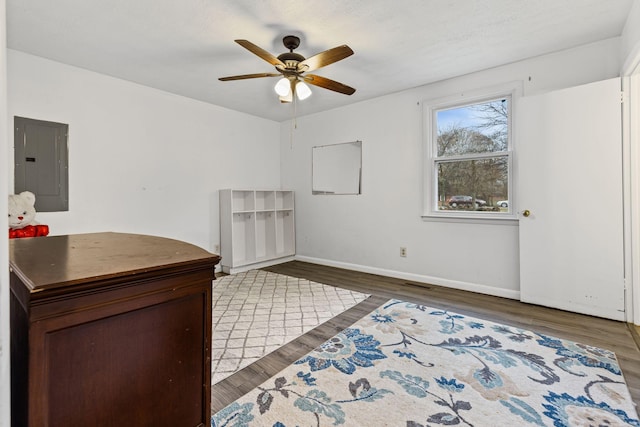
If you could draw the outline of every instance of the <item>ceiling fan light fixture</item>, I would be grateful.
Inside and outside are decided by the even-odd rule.
[[[286,97],[290,92],[291,88],[291,84],[289,80],[285,77],[284,77],[278,81],[275,86],[274,89],[277,94],[282,97]]]
[[[308,85],[302,81],[298,81],[295,87],[295,91],[298,98],[298,99],[303,100],[307,99],[312,93],[312,92]]]

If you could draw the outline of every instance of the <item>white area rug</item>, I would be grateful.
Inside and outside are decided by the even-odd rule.
[[[212,384],[218,382],[285,344],[291,341],[369,297],[368,295],[289,276],[257,270],[221,277],[213,282],[213,332],[212,355]]]

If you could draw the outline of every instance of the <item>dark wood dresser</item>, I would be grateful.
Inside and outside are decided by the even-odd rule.
[[[54,427],[121,426],[210,426],[211,340],[211,292],[215,266],[220,257],[188,243],[158,237],[118,233],[97,233],[10,240],[12,426]]]

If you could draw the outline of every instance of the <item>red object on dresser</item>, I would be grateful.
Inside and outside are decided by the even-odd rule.
[[[34,237],[38,237],[47,236],[49,233],[49,229],[48,225],[29,225],[25,227],[20,229],[13,229],[9,228],[9,239],[17,238]]]

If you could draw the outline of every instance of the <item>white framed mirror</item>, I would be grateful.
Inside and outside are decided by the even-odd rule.
[[[351,142],[318,146],[312,147],[312,194],[317,195],[356,195],[361,194],[362,156],[362,141],[355,141]]]

